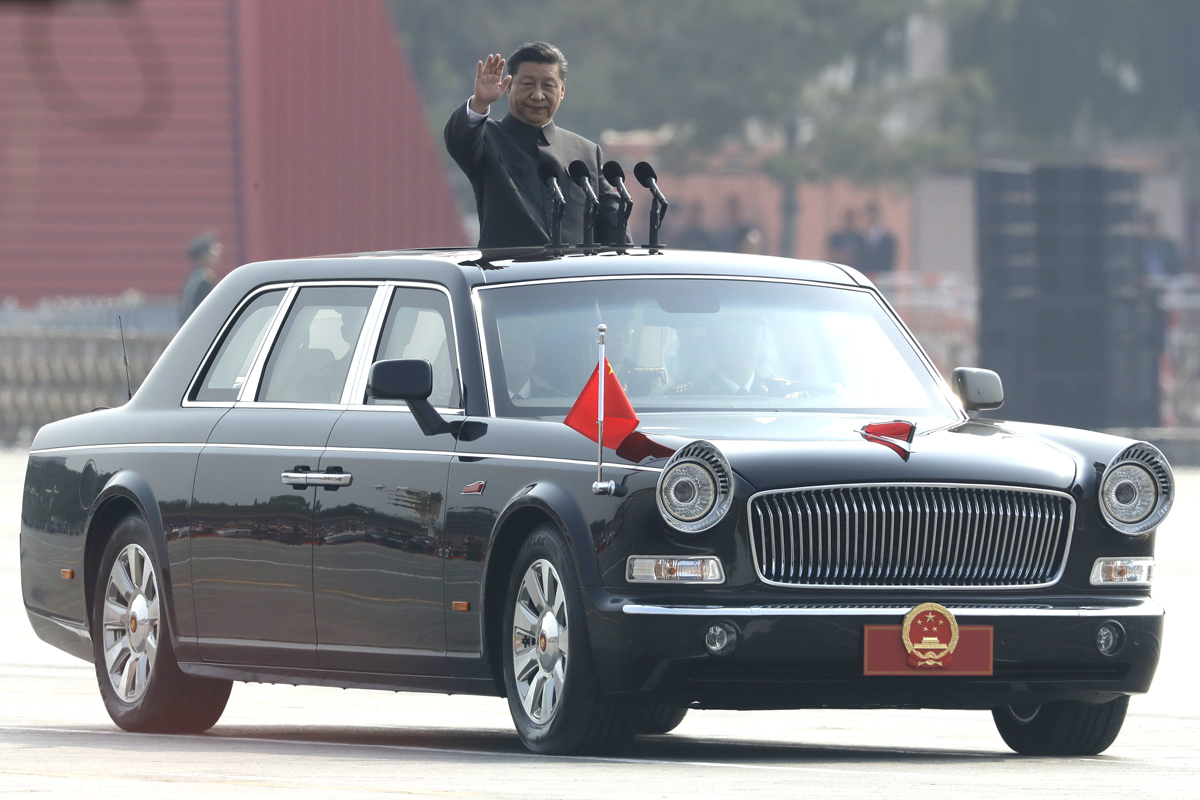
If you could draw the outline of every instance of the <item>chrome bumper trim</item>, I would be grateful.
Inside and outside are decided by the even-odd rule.
[[[752,617],[794,616],[904,616],[914,605],[874,606],[832,606],[810,605],[727,607],[721,606],[672,606],[632,604],[624,605],[622,611],[629,615],[668,616]],[[1150,597],[1128,605],[1061,607],[1030,604],[1026,605],[964,606],[948,604],[947,608],[957,617],[1065,617],[1070,618],[1140,616],[1152,617],[1163,616],[1166,611]]]

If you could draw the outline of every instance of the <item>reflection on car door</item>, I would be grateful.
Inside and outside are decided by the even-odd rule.
[[[378,289],[374,286],[313,286],[299,288],[261,369],[261,380],[252,372],[236,406],[221,418],[200,456],[194,490],[192,559],[200,653],[208,661],[301,667],[316,667],[316,636],[312,592],[313,518],[315,491],[306,472],[316,473],[330,431],[343,411],[342,397],[363,324]]]
[[[406,406],[366,398],[364,375],[356,388],[360,393],[334,426],[320,465],[322,471],[353,474],[349,484],[318,490],[314,583],[319,662],[324,668],[431,675],[445,672],[445,634],[442,544],[447,473],[455,439],[448,433],[425,437]],[[461,404],[447,296],[432,289],[396,287],[371,360],[424,357],[434,368],[434,389],[430,401],[449,416]]]

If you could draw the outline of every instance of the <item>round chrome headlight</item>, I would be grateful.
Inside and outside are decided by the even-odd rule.
[[[690,533],[706,530],[719,522],[731,506],[732,494],[731,470],[724,456],[710,442],[696,441],[682,447],[670,458],[659,478],[656,497],[661,515],[668,524],[677,530]]]
[[[1102,498],[1106,508],[1112,516],[1122,523],[1133,524],[1144,520],[1152,511],[1157,501],[1157,490],[1152,476],[1145,468],[1137,464],[1125,463],[1114,468],[1105,478],[1102,488]]]
[[[1147,444],[1140,444],[1129,447],[1110,463],[1103,476],[1100,485],[1100,506],[1106,521],[1119,532],[1131,535],[1139,535],[1153,529],[1165,518],[1173,499],[1173,476],[1165,459],[1157,449]]]
[[[686,462],[675,465],[663,476],[661,492],[662,501],[671,516],[686,522],[693,522],[701,518],[711,510],[716,496],[716,482],[711,473],[701,465],[693,462]]]

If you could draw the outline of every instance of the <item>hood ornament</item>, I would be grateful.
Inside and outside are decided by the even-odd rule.
[[[915,432],[916,426],[912,422],[900,420],[886,421],[866,424],[859,432],[866,441],[882,445],[896,452],[904,461],[908,460],[911,454],[911,445]]]

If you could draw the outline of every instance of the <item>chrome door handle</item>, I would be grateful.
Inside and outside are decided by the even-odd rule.
[[[308,485],[313,486],[333,487],[348,486],[352,484],[352,474],[341,472],[323,472],[319,473],[307,473]]]
[[[282,484],[291,486],[295,488],[301,488],[309,485],[309,477],[311,473],[304,471],[286,471],[281,474],[281,480]]]

